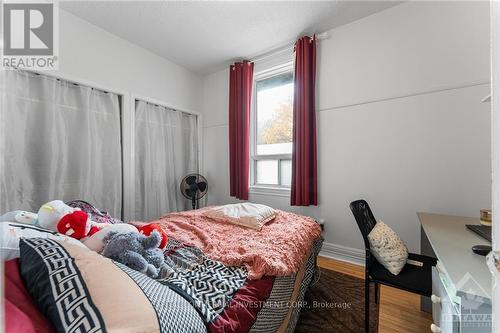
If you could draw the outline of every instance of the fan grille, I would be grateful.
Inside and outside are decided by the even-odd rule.
[[[184,177],[180,184],[180,188],[182,195],[188,199],[192,199],[197,200],[201,199],[208,191],[208,183],[205,177],[199,174],[194,173],[188,175]]]

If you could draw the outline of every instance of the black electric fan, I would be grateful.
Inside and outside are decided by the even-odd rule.
[[[196,209],[199,198],[200,199],[207,193],[208,187],[207,181],[203,175],[193,173],[185,176],[181,182],[180,187],[181,192],[186,198],[191,200],[193,209]]]

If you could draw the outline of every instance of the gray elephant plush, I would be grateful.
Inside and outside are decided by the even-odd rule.
[[[160,269],[164,262],[164,258],[162,250],[158,248],[161,242],[162,238],[159,232],[153,231],[148,237],[138,232],[123,233],[111,232],[103,239],[104,247],[101,254],[109,258],[119,262],[133,269],[144,273],[153,278],[157,277]]]

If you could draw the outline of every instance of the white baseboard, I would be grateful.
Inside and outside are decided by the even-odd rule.
[[[365,251],[360,249],[353,248],[336,244],[324,242],[320,251],[319,255],[322,256],[338,260],[344,261],[358,265],[364,266],[365,262]]]

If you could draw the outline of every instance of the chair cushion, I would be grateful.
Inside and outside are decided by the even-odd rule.
[[[417,266],[409,264],[406,264],[398,275],[394,275],[384,268],[381,264],[374,260],[369,270],[369,275],[373,281],[425,296],[430,296],[432,292],[432,278],[431,271],[432,265],[426,263],[422,266]],[[418,258],[414,259],[418,261]]]
[[[382,221],[378,221],[374,227],[368,235],[368,239],[370,243],[370,248],[371,252],[378,261],[390,272],[395,275],[399,274],[405,265],[408,258],[408,251],[405,245],[398,235],[388,226]]]

